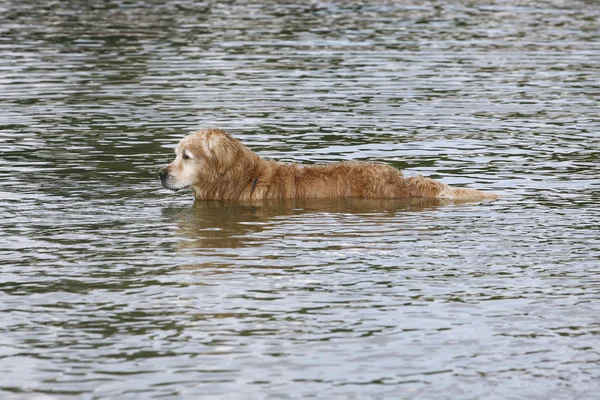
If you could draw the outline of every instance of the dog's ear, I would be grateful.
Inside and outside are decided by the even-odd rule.
[[[218,148],[221,143],[221,136],[212,134],[207,134],[204,139],[202,143],[204,153],[207,158],[212,159],[216,158],[219,152]]]
[[[210,136],[206,136],[202,142],[202,150],[206,158],[212,158],[213,156],[213,151],[214,147],[213,138]]]

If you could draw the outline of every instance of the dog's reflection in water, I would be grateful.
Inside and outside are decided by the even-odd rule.
[[[188,252],[196,250],[204,253],[208,250],[222,248],[235,248],[253,246],[259,238],[252,236],[282,225],[288,220],[295,219],[295,224],[309,223],[318,223],[318,219],[324,219],[326,214],[359,214],[368,219],[368,214],[393,217],[400,213],[411,213],[431,210],[446,204],[457,204],[457,201],[438,199],[350,199],[337,198],[333,199],[302,199],[235,201],[195,201],[193,208],[177,209],[164,209],[164,216],[173,221],[177,228],[177,234],[183,239],[178,245],[179,250]]]

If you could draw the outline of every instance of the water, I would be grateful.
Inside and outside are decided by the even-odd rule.
[[[386,1],[289,4],[285,2],[184,2],[3,1],[0,5],[0,210],[0,308],[0,392],[2,399],[127,399],[150,398],[281,399],[289,398],[362,399],[595,398],[600,387],[600,238],[599,129],[600,7],[593,1],[470,2]],[[160,188],[155,170],[171,160],[177,140],[196,129],[211,126],[227,129],[264,157],[304,163],[356,160],[386,161],[410,175],[421,173],[451,184],[500,192],[502,199],[493,203],[450,204],[428,201],[375,201],[337,200],[244,204],[193,201],[191,192],[172,193]]]

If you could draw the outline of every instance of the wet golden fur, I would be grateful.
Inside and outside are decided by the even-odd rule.
[[[263,159],[230,135],[219,129],[204,129],[186,137],[179,144],[176,151],[176,159],[170,164],[159,171],[162,184],[166,188],[176,190],[191,187],[196,200],[237,200],[344,197],[349,198],[443,198],[463,200],[496,199],[496,194],[469,189],[453,188],[441,182],[421,176],[404,178],[402,172],[386,164],[359,162],[346,162],[322,165],[302,165],[277,162]]]

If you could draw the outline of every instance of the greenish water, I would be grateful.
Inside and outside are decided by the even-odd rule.
[[[79,2],[72,1],[0,1],[0,212],[0,398],[5,399],[132,399],[147,398],[282,399],[304,398],[345,399],[455,399],[513,398],[594,399],[600,388],[600,186],[599,182],[600,6],[594,1],[490,1],[246,2],[134,1]],[[500,192],[502,199],[493,203],[447,204],[425,201],[330,200],[252,205],[194,201],[190,192],[173,193],[161,188],[155,170],[170,161],[178,139],[200,127],[224,127],[264,157],[303,163],[361,160],[385,161],[412,174],[421,173],[451,184]]]

